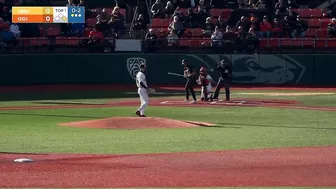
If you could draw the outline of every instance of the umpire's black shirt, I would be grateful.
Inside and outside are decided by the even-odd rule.
[[[227,63],[223,63],[225,64],[220,65],[219,64],[215,70],[220,72],[221,76],[223,79],[227,78],[231,78],[232,76],[232,70],[231,66]]]

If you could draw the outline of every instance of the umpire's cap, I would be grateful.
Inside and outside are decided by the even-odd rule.
[[[182,60],[182,65],[188,62],[187,61],[186,59],[185,59]]]

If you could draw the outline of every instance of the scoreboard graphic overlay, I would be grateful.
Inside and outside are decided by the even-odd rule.
[[[85,7],[80,6],[78,7],[74,6],[71,6],[67,7],[13,7],[12,10],[12,22],[15,23],[85,23]]]

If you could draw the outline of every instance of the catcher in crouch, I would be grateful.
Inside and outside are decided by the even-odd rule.
[[[214,82],[212,78],[207,72],[206,68],[205,67],[201,67],[199,77],[197,81],[198,84],[201,85],[201,101],[207,101],[212,100],[212,96],[211,92],[212,88],[211,82],[212,83]]]

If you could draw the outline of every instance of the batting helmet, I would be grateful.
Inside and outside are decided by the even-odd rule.
[[[185,59],[182,60],[182,65],[188,62],[187,61],[186,59]]]

